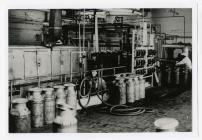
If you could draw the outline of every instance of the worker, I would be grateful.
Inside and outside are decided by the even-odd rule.
[[[187,53],[183,53],[178,55],[180,61],[176,63],[176,66],[185,66],[188,70],[188,81],[187,79],[188,82],[186,86],[189,90],[192,86],[192,65],[191,61],[187,55]]]
[[[176,66],[182,66],[182,65],[186,66],[189,70],[190,72],[192,69],[192,65],[191,61],[187,55],[186,53],[182,53],[178,55],[180,61],[176,63]]]

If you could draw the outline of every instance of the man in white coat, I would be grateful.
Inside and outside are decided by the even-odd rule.
[[[188,56],[187,57],[187,53],[183,53],[179,55],[180,59],[180,61],[176,63],[176,66],[185,66],[188,70],[188,83],[187,87],[190,88],[192,87],[192,63]]]
[[[175,64],[177,65],[175,66],[179,66],[182,65],[186,66],[189,70],[190,72],[192,69],[192,63],[190,59],[189,58],[186,53],[184,53],[180,54],[180,56],[181,60]]]

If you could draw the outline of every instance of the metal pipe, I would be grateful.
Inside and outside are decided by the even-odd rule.
[[[61,81],[61,85],[63,82],[63,72],[62,74],[63,70],[63,62],[62,51],[60,49],[60,71],[61,77],[60,75]]]
[[[13,81],[11,81],[10,84],[10,108],[12,108],[12,101],[13,89]]]
[[[72,82],[72,52],[70,52],[70,82]]]
[[[84,14],[83,27],[83,44],[82,53],[84,51],[85,43],[85,8],[84,10]]]
[[[95,52],[99,52],[99,46],[98,33],[98,18],[95,14]]]
[[[79,52],[81,52],[81,37],[80,26],[80,22],[79,24]],[[81,57],[80,55],[79,57]]]
[[[38,54],[38,51],[36,51],[36,62],[37,70],[38,84],[39,89],[40,87],[40,79],[39,72],[40,74],[39,68],[41,64],[38,62],[38,56],[37,58]]]

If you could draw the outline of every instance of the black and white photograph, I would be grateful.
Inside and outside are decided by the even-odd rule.
[[[8,9],[9,49],[8,57],[9,63],[9,131],[11,133],[99,133],[122,132],[192,132],[192,8],[134,8],[88,9]]]
[[[163,1],[159,0],[88,0],[49,0],[43,1],[37,0],[33,1],[29,0],[14,1],[10,0],[1,0],[0,5],[0,80],[0,87],[1,91],[0,104],[1,118],[0,135],[7,140],[15,139],[20,140],[30,139],[71,140],[109,140],[114,139],[169,140],[199,140],[202,135],[202,109],[202,99],[200,83],[202,82],[202,39],[202,0],[167,0]]]

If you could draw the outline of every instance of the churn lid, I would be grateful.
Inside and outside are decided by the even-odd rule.
[[[28,100],[25,98],[15,98],[17,99],[13,99],[12,102],[14,104],[23,104],[27,102]]]
[[[61,89],[65,88],[63,85],[58,85],[54,86],[54,89],[56,89],[63,88]]]
[[[64,84],[65,87],[76,86],[75,84],[71,83],[68,83]]]
[[[46,91],[53,91],[53,88],[44,88],[41,90]]]
[[[32,88],[31,88],[28,90],[33,92],[34,91],[41,92],[43,90],[41,88],[36,87]]]
[[[155,126],[159,129],[163,129],[163,130],[176,128],[179,124],[179,123],[176,119],[172,118],[159,118],[161,119],[157,119],[154,123]]]

